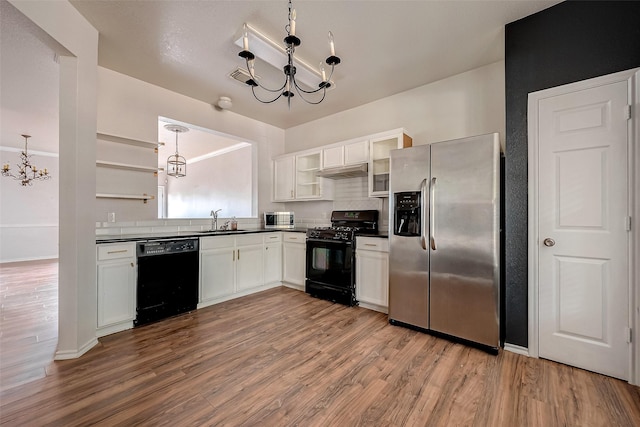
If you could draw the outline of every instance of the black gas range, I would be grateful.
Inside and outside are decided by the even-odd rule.
[[[353,211],[333,211],[331,215],[331,227],[324,227],[312,228],[307,231],[306,250],[306,274],[305,291],[311,295],[320,298],[351,306],[357,305],[358,302],[355,295],[355,238],[359,235],[369,235],[378,233],[378,222],[379,212],[375,210],[355,210]]]

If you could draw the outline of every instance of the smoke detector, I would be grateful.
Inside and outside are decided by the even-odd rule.
[[[230,97],[222,96],[220,96],[217,102],[217,106],[221,109],[223,110],[230,109],[232,106],[232,101]]]

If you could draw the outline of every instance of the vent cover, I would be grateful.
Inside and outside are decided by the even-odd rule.
[[[229,74],[229,77],[243,84],[246,84],[248,80],[252,79],[251,78],[250,74],[245,70],[241,68],[238,68],[234,70]],[[260,77],[256,75],[256,80]]]

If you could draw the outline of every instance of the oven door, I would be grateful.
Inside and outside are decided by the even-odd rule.
[[[306,278],[311,281],[337,287],[349,289],[353,284],[353,250],[351,242],[323,240],[307,239],[306,244]]]

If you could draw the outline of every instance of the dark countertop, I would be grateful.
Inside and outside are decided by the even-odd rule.
[[[262,228],[258,229],[244,229],[233,231],[229,230],[209,231],[182,231],[160,232],[152,232],[140,234],[96,235],[96,243],[99,244],[123,242],[142,241],[146,241],[164,239],[187,238],[194,238],[212,236],[247,234],[277,232],[289,232],[306,233],[307,228],[281,229],[269,229]]]

